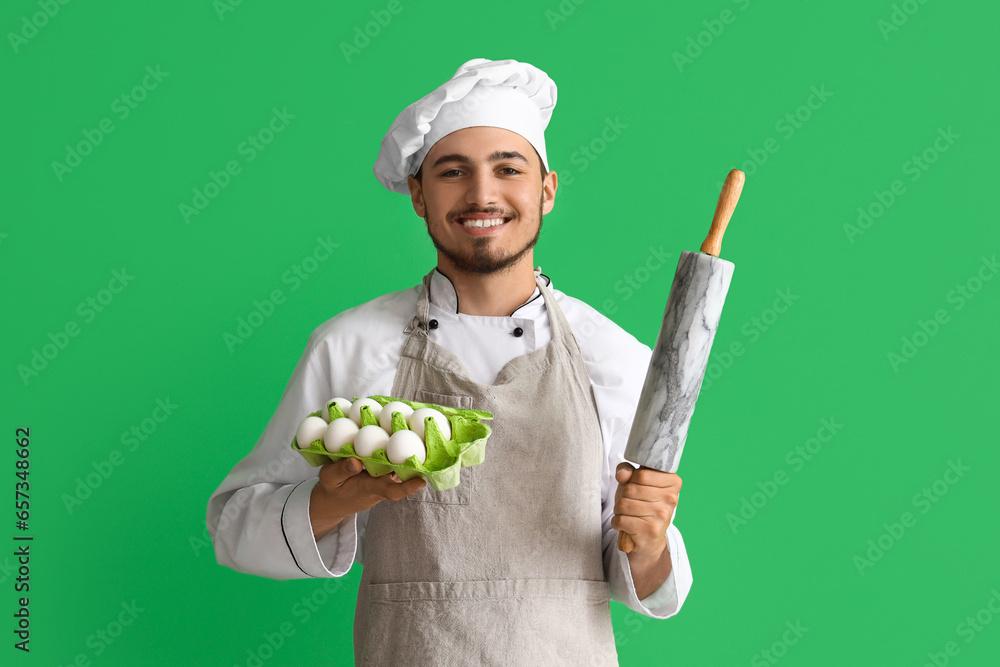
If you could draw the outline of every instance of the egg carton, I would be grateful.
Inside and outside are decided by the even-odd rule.
[[[369,397],[383,406],[392,401],[400,401],[414,409],[433,408],[444,414],[450,423],[452,439],[446,441],[435,419],[429,417],[425,422],[425,443],[427,451],[425,462],[421,464],[416,456],[411,456],[402,464],[393,464],[388,460],[384,449],[376,450],[372,457],[361,457],[356,454],[352,443],[345,444],[337,453],[325,450],[322,440],[315,440],[307,447],[301,448],[294,437],[290,448],[300,453],[311,466],[320,466],[330,461],[350,457],[358,458],[371,476],[376,477],[394,472],[404,481],[417,477],[425,478],[434,489],[440,491],[459,485],[461,468],[482,463],[485,457],[485,447],[492,428],[479,420],[493,419],[493,414],[486,411],[454,408],[433,404],[376,395]],[[321,417],[324,410],[329,410],[330,420],[346,416],[340,406],[331,401],[328,406],[307,416]],[[368,406],[361,407],[361,426],[380,424]],[[404,416],[399,412],[392,414],[392,431],[407,428]]]

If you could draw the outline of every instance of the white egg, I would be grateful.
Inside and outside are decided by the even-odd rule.
[[[412,407],[400,401],[393,401],[388,403],[383,407],[379,418],[379,422],[381,426],[387,433],[391,433],[392,429],[391,424],[393,412],[401,412],[405,423],[414,411]]]
[[[374,452],[379,449],[385,449],[389,440],[389,434],[379,426],[375,425],[367,425],[362,427],[358,430],[353,443],[356,454],[362,457],[369,457],[373,456]]]
[[[307,449],[314,440],[322,440],[327,426],[326,422],[322,418],[313,416],[308,416],[299,426],[296,433],[296,441],[299,449]]]
[[[377,421],[379,419],[382,408],[381,404],[374,400],[369,398],[362,398],[352,404],[348,415],[360,428],[361,424],[361,407],[368,406]]]
[[[327,406],[323,411],[323,415],[327,422],[332,421],[329,414],[329,405],[335,402],[341,409],[345,415],[348,415],[352,404],[351,400],[341,397],[334,397],[327,401]]]
[[[420,463],[424,463],[426,459],[426,447],[421,439],[414,431],[408,430],[399,430],[390,436],[386,448],[386,453],[390,462],[394,464],[403,464],[411,456],[416,455]]]
[[[451,429],[450,424],[444,414],[437,410],[432,408],[421,408],[414,411],[408,419],[409,428],[413,431],[423,440],[425,439],[425,419],[428,417],[433,417],[441,431],[445,440],[451,440]]]
[[[339,452],[342,446],[353,441],[359,431],[358,426],[350,419],[345,417],[333,420],[327,427],[323,439],[325,449],[329,452],[334,453]]]

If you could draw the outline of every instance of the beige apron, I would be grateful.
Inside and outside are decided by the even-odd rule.
[[[602,437],[590,382],[576,339],[550,290],[536,277],[551,322],[552,340],[545,347],[507,362],[492,385],[473,383],[457,357],[427,338],[431,272],[426,276],[391,394],[396,397],[451,406],[494,412],[484,463],[462,469],[460,486],[439,493],[429,486],[402,501],[383,501],[372,508],[367,525],[365,559],[355,618],[354,638],[356,663],[367,665],[618,665],[609,606],[609,587],[603,571],[601,511]]]

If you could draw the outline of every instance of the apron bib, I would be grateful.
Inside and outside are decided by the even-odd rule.
[[[431,272],[427,275],[394,382],[391,396],[448,406],[486,410],[494,414],[484,463],[463,469],[458,487],[439,492],[429,486],[402,501],[382,501],[371,509],[366,531],[365,561],[355,617],[354,642],[357,665],[618,665],[609,606],[609,587],[603,571],[601,509],[602,437],[590,381],[575,337],[543,278],[536,276],[552,328],[552,341],[544,347],[511,360],[503,367],[492,386],[473,382],[456,356],[427,338]]]

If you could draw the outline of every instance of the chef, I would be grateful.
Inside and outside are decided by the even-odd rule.
[[[452,78],[399,113],[382,142],[373,173],[388,190],[408,195],[438,254],[437,264],[417,286],[385,295],[336,315],[313,331],[274,414],[253,450],[232,470],[209,500],[207,521],[219,563],[240,571],[278,579],[344,576],[356,562],[364,566],[355,615],[354,645],[357,664],[617,665],[609,602],[613,598],[640,614],[663,619],[679,612],[693,581],[682,537],[674,523],[681,480],[676,474],[633,468],[622,457],[652,351],[588,305],[559,291],[533,260],[544,216],[553,209],[558,180],[547,159],[544,134],[556,103],[556,86],[546,73],[528,63],[474,59],[463,64]],[[382,395],[494,413],[484,463],[462,469],[460,485],[439,493],[418,478],[403,482],[394,474],[372,478],[357,459],[345,458],[314,469],[288,447],[301,420],[332,397]],[[632,534],[637,546],[627,555],[615,547],[619,529]],[[601,227],[583,220],[580,234],[599,235]],[[599,265],[600,243],[594,243],[594,256],[580,259]]]

